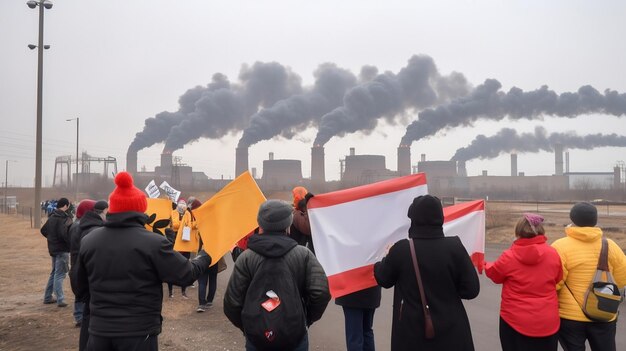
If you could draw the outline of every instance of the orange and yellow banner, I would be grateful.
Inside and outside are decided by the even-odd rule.
[[[227,185],[210,199],[193,212],[197,220],[198,230],[204,245],[204,249],[213,259],[213,265],[236,244],[235,243],[257,227],[257,215],[259,207],[266,199],[264,195],[249,172],[245,172]]]
[[[147,223],[145,226],[147,230],[163,235],[165,234],[165,228],[170,226],[171,215],[172,209],[172,202],[170,199],[156,198],[147,198],[147,204],[146,213],[149,218]]]

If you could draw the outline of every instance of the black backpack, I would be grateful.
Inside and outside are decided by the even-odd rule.
[[[277,258],[264,257],[249,286],[247,291],[243,308],[241,315],[242,317],[244,333],[249,340],[258,350],[290,350],[296,347],[302,340],[306,332],[306,321],[304,304],[297,285],[297,281],[291,272],[283,257]],[[279,303],[273,310],[269,311],[262,305],[268,306],[277,303],[276,299],[272,300],[272,291],[277,295]]]

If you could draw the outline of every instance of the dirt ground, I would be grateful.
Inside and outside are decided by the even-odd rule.
[[[30,228],[29,220],[19,216],[0,214],[0,233],[3,243],[0,247],[0,333],[0,350],[73,350],[77,348],[79,329],[74,327],[71,303],[73,299],[68,279],[65,280],[64,290],[71,305],[65,308],[43,304],[43,290],[50,271],[50,261],[45,240],[37,230]],[[164,298],[163,309],[164,322],[163,332],[159,337],[160,349],[177,351],[192,350],[243,350],[243,339],[241,333],[231,325],[222,312],[223,293],[233,264],[229,261],[229,269],[219,275],[217,292],[213,308],[204,313],[196,313],[197,299],[197,289],[188,288],[190,299],[186,300],[181,297],[179,288],[175,288],[175,298]],[[513,239],[513,227],[521,212],[538,212],[535,204],[490,203],[487,208],[487,245],[509,245]],[[626,248],[626,206],[612,206],[608,209],[600,208],[599,224],[608,236],[617,242],[622,248]],[[570,205],[539,205],[539,211],[546,219],[547,237],[552,241],[563,236],[563,227],[569,223],[568,212]],[[311,345],[312,350],[316,349],[315,345]]]

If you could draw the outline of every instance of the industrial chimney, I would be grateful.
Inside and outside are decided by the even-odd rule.
[[[615,166],[617,167],[614,167],[614,189],[617,190],[621,190],[621,169],[619,166]]]
[[[126,162],[126,171],[132,174],[132,175],[136,175],[137,173],[137,151],[131,150],[129,149],[127,153]]]
[[[565,171],[568,175],[570,171],[570,164],[569,155],[569,151],[566,151],[565,154]]]
[[[511,159],[511,176],[514,177],[518,175],[517,166],[517,155],[516,153],[513,153],[510,155]]]
[[[324,147],[316,145],[317,146],[312,147],[311,158],[311,181],[316,184],[321,184],[325,182],[325,175],[324,152]]]
[[[269,160],[274,160],[274,154],[273,152],[269,152]]]
[[[164,151],[161,155],[161,163],[160,165],[163,170],[171,170],[173,164],[172,153],[168,151]]]
[[[460,177],[467,177],[467,174],[466,165],[465,161],[458,161],[457,164],[457,175]]]
[[[421,156],[421,162],[425,162],[426,160],[426,154],[422,153]]]
[[[397,155],[397,169],[398,175],[402,176],[411,174],[411,160],[410,147],[405,145],[398,146]]]
[[[556,144],[554,145],[555,155],[555,175],[559,176],[563,175],[563,145],[561,144]]]
[[[235,177],[236,177],[247,171],[249,167],[248,162],[248,148],[246,147],[237,147],[236,149],[235,172]]]

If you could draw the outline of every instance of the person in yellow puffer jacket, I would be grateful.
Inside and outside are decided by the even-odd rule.
[[[573,224],[565,229],[566,237],[556,240],[552,245],[557,251],[560,256],[563,268],[563,280],[557,285],[561,323],[559,333],[559,341],[564,350],[571,351],[585,350],[585,341],[588,340],[592,351],[615,351],[616,318],[609,322],[594,322],[587,318],[580,307],[584,300],[584,295],[596,272],[601,249],[603,234],[601,228],[596,227],[597,221],[597,210],[595,206],[586,202],[581,202],[573,206],[570,212],[570,218]],[[626,256],[620,247],[613,241],[608,238],[608,265],[616,283],[620,288],[626,286]]]

